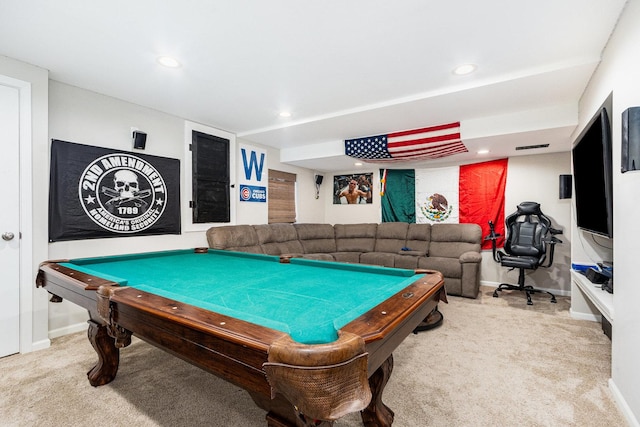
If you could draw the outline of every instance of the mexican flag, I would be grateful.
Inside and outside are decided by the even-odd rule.
[[[503,237],[496,242],[499,248],[504,244],[504,200],[508,162],[507,158],[493,161],[460,166],[409,170],[383,170],[385,188],[382,206],[383,214],[383,221],[400,221],[422,223],[475,223],[481,225],[483,238],[491,232],[488,224],[490,220],[494,223],[496,232]],[[406,196],[402,197],[391,193],[395,182],[404,182]],[[409,201],[411,191],[406,184],[410,176],[414,176],[413,201],[412,207]],[[491,241],[483,241],[482,249],[491,249]],[[394,216],[397,212],[405,212],[404,217]]]

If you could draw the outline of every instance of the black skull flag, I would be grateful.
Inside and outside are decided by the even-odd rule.
[[[56,241],[141,235],[180,234],[180,162],[176,159],[132,153],[56,140],[52,140],[51,151],[49,205],[49,241]]]

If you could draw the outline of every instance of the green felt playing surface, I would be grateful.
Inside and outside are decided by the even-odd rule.
[[[206,253],[198,254],[191,250],[174,251],[92,258],[76,259],[62,265],[127,286],[274,329],[289,333],[294,340],[307,344],[331,342],[337,339],[337,330],[417,280],[420,276],[409,270],[298,259],[292,259],[290,264],[279,263],[279,257],[235,252],[210,250]]]

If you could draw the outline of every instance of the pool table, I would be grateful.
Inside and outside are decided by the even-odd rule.
[[[392,352],[446,296],[442,273],[430,270],[410,270],[309,260],[284,256],[273,256],[198,248],[191,249],[42,262],[36,284],[52,294],[52,301],[68,300],[89,311],[88,337],[98,356],[98,362],[87,374],[92,386],[101,386],[114,380],[119,366],[119,349],[130,344],[132,334],[246,390],[257,405],[267,411],[268,426],[326,425],[349,412],[359,411],[366,426],[387,426],[392,424],[394,413],[382,401],[382,393],[393,368]]]

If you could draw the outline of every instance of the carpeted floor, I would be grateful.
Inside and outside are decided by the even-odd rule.
[[[500,298],[491,298],[492,289],[483,287],[477,300],[449,296],[450,303],[439,305],[444,317],[443,326],[407,338],[394,354],[395,368],[385,391],[384,402],[396,412],[394,427],[432,426],[581,426],[626,426],[625,420],[617,409],[608,388],[611,344],[598,323],[570,319],[568,298],[559,296],[557,304],[551,304],[545,296],[534,296],[534,306],[527,306],[523,294],[504,292]],[[0,359],[0,426],[265,426],[264,412],[255,406],[247,393],[139,340],[121,351],[120,373],[112,383],[95,389],[88,384],[86,373],[96,361],[96,355],[83,332],[55,339],[49,349]],[[352,414],[336,422],[336,426],[362,426],[359,415]]]

